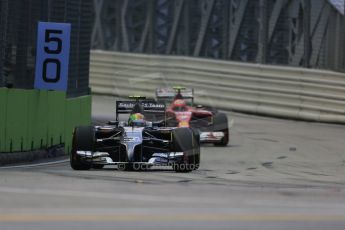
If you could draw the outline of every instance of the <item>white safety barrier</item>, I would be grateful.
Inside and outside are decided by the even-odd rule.
[[[95,50],[91,52],[90,81],[92,93],[119,96],[123,97],[134,94],[150,97],[154,97],[156,88],[163,86],[180,86],[191,87],[195,89],[195,101],[199,104],[210,105],[222,109],[298,119],[327,122],[345,123],[345,74],[336,72],[308,69],[243,63],[197,58],[174,56],[164,56],[101,51]]]

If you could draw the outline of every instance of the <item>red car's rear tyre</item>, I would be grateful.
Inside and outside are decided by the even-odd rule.
[[[226,114],[222,113],[219,113],[215,114],[213,119],[214,132],[223,132],[224,134],[224,136],[220,142],[214,143],[215,146],[227,146],[229,141],[229,135],[228,120]]]

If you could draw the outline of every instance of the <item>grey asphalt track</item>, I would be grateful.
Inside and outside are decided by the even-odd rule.
[[[108,167],[103,170],[73,171],[65,160],[50,164],[43,164],[15,167],[0,168],[0,230],[39,229],[207,229],[260,229],[264,230],[277,229],[309,229],[316,230],[333,229],[345,230],[345,127],[340,125],[312,123],[254,116],[228,112],[228,118],[235,120],[231,132],[230,145],[224,148],[207,145],[202,147],[200,170],[188,174],[174,173],[171,169],[161,168],[140,172],[127,172],[117,171],[115,167]],[[98,96],[93,99],[93,122],[97,124],[113,119],[115,102],[114,98]]]

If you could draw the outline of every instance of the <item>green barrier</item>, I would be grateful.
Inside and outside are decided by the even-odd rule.
[[[12,89],[8,90],[7,97],[6,119],[6,123],[5,130],[6,131],[5,138],[5,152],[15,152],[27,150],[27,144],[26,139],[27,141],[28,125],[28,104],[30,95],[27,90]]]
[[[30,150],[41,149],[47,147],[48,125],[48,121],[47,110],[46,105],[48,105],[48,91],[33,91],[33,95],[30,99],[28,118],[29,122],[29,126],[28,141],[30,146]]]
[[[52,91],[12,89],[0,88],[0,102],[1,106],[0,115],[0,152],[12,152],[27,151],[46,148],[55,145],[64,143],[66,152],[69,153],[71,146],[72,133],[75,126],[82,125],[89,125],[91,122],[91,96],[85,96],[76,98],[66,99],[66,95],[64,92]]]
[[[65,106],[66,102],[65,95],[63,92],[52,91],[48,93],[48,102],[49,100],[48,107],[48,136],[47,141],[48,146],[51,146],[63,143],[64,137],[64,133],[65,125],[64,127],[65,119],[69,120],[70,119],[65,113]]]
[[[0,151],[5,148],[6,129],[5,128],[6,120],[6,116],[7,98],[7,90],[5,89],[0,89],[0,107],[1,105],[0,112]]]

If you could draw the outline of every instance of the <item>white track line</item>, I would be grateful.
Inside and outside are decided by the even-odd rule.
[[[66,160],[62,160],[50,162],[42,163],[32,164],[20,165],[12,166],[8,166],[0,167],[0,169],[7,169],[20,168],[24,168],[37,167],[51,165],[59,164],[69,162],[69,159],[64,159]]]

